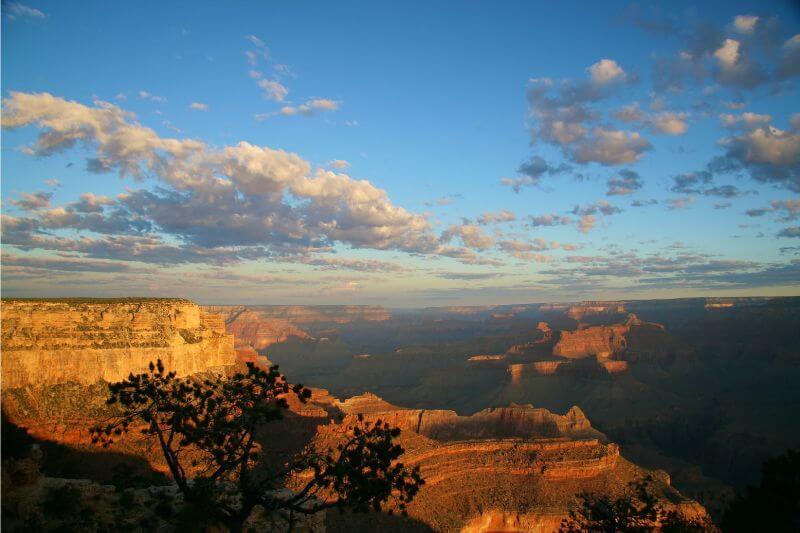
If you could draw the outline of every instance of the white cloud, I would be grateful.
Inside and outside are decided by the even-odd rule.
[[[602,86],[613,82],[625,80],[626,74],[624,70],[613,60],[607,59],[603,59],[591,65],[588,69],[592,83]]]
[[[635,162],[651,147],[650,143],[638,133],[619,130],[611,130],[600,127],[595,127],[591,134],[574,145],[571,149],[573,159],[581,163],[595,162],[605,165],[617,165]]]
[[[47,219],[22,219],[5,228],[22,246],[65,246],[77,250],[98,250],[128,257],[135,253],[144,259],[149,257],[188,258],[266,256],[329,248],[337,241],[355,247],[436,253],[439,246],[427,219],[392,204],[386,192],[363,180],[356,180],[344,174],[320,169],[313,171],[310,163],[296,154],[243,142],[217,149],[197,140],[164,138],[134,121],[134,116],[111,104],[96,101],[94,108],[50,95],[12,92],[4,102],[2,120],[4,129],[35,125],[43,130],[29,153],[45,156],[71,148],[80,142],[95,153],[89,161],[89,171],[111,172],[138,177],[156,177],[160,183],[156,190],[131,190],[119,197],[108,213],[80,214],[74,206],[50,213]],[[35,236],[32,231],[51,223],[109,233],[102,240],[84,237],[72,244]],[[119,240],[133,237],[116,233],[147,231],[151,225],[182,245],[166,245],[157,232],[135,246]],[[88,204],[98,204],[98,199],[85,198]],[[230,247],[242,247],[231,253]]]
[[[138,92],[138,96],[140,99],[147,100],[157,103],[166,103],[167,101],[166,97],[155,95],[145,90],[141,90]]]
[[[752,34],[759,19],[759,16],[747,15],[739,15],[734,18],[734,27],[739,33],[746,34]]]
[[[193,110],[204,111],[204,112],[209,110],[209,106],[206,104],[198,102],[194,102],[190,104],[189,108]]]
[[[650,120],[651,128],[656,132],[671,135],[683,135],[688,129],[688,125],[686,119],[689,117],[688,113],[682,112],[678,113],[674,112],[664,112],[653,116]]]
[[[478,218],[478,224],[485,225],[498,223],[511,222],[516,220],[516,214],[509,210],[504,209],[496,212],[488,212],[481,214]]]
[[[11,20],[18,18],[26,18],[41,19],[45,18],[45,14],[38,9],[16,2],[3,3],[3,9],[7,17]]]
[[[731,39],[725,39],[722,46],[714,52],[714,56],[723,70],[730,70],[734,68],[739,59],[739,52],[740,44],[737,40]]]
[[[299,116],[310,117],[315,115],[319,112],[335,111],[339,109],[339,103],[328,99],[312,99],[298,106],[285,106],[280,110],[280,114],[287,116]]]
[[[278,102],[282,102],[289,93],[288,89],[278,81],[265,79],[259,79],[257,82],[258,87],[262,89],[264,98]]]
[[[464,245],[470,248],[481,250],[488,249],[494,245],[494,239],[486,234],[479,226],[472,224],[451,225],[442,235],[441,238],[442,243],[448,243],[455,238],[459,238]]]

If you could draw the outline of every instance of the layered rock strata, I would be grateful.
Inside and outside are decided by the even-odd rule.
[[[173,299],[80,300],[66,299],[62,300],[2,300],[2,383],[4,388],[49,385],[72,382],[88,385],[100,381],[115,382],[131,374],[146,371],[150,362],[161,358],[167,369],[181,376],[208,371],[219,371],[236,363],[233,335],[226,333],[222,317],[205,312],[189,300]]]
[[[627,337],[632,327],[639,326],[643,324],[634,314],[630,314],[625,323],[606,326],[595,326],[582,328],[572,331],[562,331],[559,340],[553,348],[553,354],[569,358],[582,358],[592,356],[600,358],[607,358],[614,354],[623,352],[627,348],[628,342]]]

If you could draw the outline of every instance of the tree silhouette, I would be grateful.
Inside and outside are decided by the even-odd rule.
[[[630,533],[649,532],[657,529],[664,533],[697,533],[718,531],[707,517],[689,518],[674,510],[666,511],[651,490],[652,477],[648,475],[642,479],[630,482],[623,496],[613,499],[609,496],[583,492],[577,496],[581,506],[570,511],[569,517],[563,520],[560,529],[560,533],[614,533],[621,532]]]
[[[726,511],[721,524],[723,531],[733,533],[757,531],[767,531],[779,533],[800,531],[800,451],[789,450],[783,454],[767,461],[763,464],[761,483],[756,487],[748,487],[747,494],[734,500]]]
[[[110,385],[109,404],[119,405],[121,414],[92,429],[92,441],[106,448],[119,437],[134,427],[156,440],[171,474],[186,502],[209,513],[233,531],[239,531],[256,506],[293,520],[295,516],[312,514],[332,507],[357,511],[380,510],[389,502],[402,513],[424,483],[417,468],[410,470],[397,461],[404,449],[394,441],[400,430],[380,421],[366,422],[359,415],[358,422],[342,427],[339,445],[322,454],[310,446],[275,469],[264,468],[256,432],[266,424],[281,419],[288,406],[286,396],[292,394],[306,403],[312,392],[300,385],[290,386],[274,365],[267,372],[248,362],[246,372],[238,372],[230,377],[219,376],[204,379],[176,377],[174,372],[166,372],[160,359],[156,364],[151,363],[149,372],[130,376],[126,380]],[[292,476],[297,478],[304,480],[298,491],[279,491]]]

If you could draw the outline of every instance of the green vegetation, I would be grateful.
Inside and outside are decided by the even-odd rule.
[[[204,379],[176,378],[174,372],[166,373],[160,359],[147,373],[132,375],[126,380],[110,385],[108,403],[122,410],[106,424],[92,428],[92,442],[107,447],[130,429],[136,428],[156,441],[188,508],[204,512],[206,519],[222,523],[232,531],[239,531],[257,505],[285,517],[292,524],[295,516],[312,514],[328,508],[358,511],[380,510],[387,506],[405,513],[406,504],[412,500],[423,483],[418,468],[411,470],[396,461],[405,450],[394,441],[400,430],[380,421],[368,424],[360,416],[357,423],[344,428],[337,445],[323,453],[307,448],[273,468],[267,468],[260,451],[270,446],[259,442],[257,431],[265,425],[281,419],[288,406],[287,395],[293,394],[304,403],[312,393],[300,385],[290,386],[275,366],[266,372],[248,363],[247,370],[229,377],[215,376]],[[303,472],[309,475],[296,491],[280,491],[292,477]]]

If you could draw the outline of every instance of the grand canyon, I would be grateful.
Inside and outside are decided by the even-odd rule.
[[[221,2],[209,0],[115,1],[1,0],[0,161],[0,527],[3,532],[384,533],[797,533],[800,529],[800,6],[797,0],[546,1],[508,0]]]
[[[309,403],[290,402],[290,416],[280,423],[291,440],[313,446],[356,417],[387,422],[401,430],[402,463],[419,467],[425,483],[403,518],[388,515],[319,513],[303,524],[313,531],[367,531],[378,522],[385,530],[488,531],[557,531],[581,492],[621,495],[629,482],[651,475],[653,489],[664,506],[694,519],[718,517],[737,492],[757,481],[761,462],[798,443],[796,381],[800,374],[798,347],[800,300],[781,298],[659,300],[442,308],[395,311],[373,306],[199,306],[187,300],[153,299],[2,300],[3,404],[4,434],[22,433],[38,449],[38,460],[11,460],[4,462],[4,523],[30,524],[52,487],[80,486],[83,505],[114,523],[115,474],[123,464],[153,485],[134,493],[141,501],[168,488],[169,472],[157,451],[142,437],[130,434],[110,452],[91,446],[88,428],[110,414],[104,401],[108,383],[145,370],[156,357],[179,376],[225,374],[249,361],[265,368],[276,363],[291,380],[301,381],[312,390]],[[736,401],[745,393],[750,400],[746,406]]]

